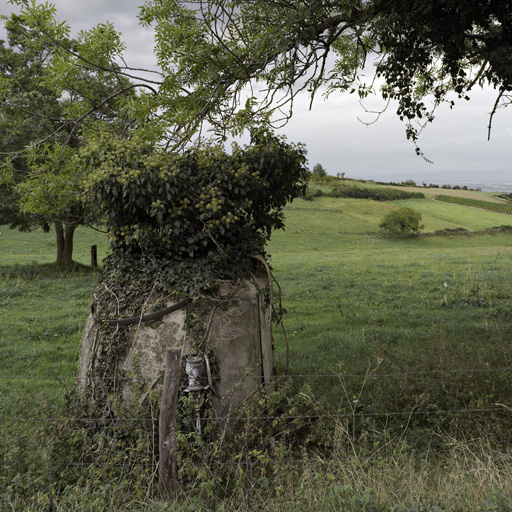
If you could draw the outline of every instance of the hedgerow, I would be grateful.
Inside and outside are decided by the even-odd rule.
[[[388,201],[410,199],[424,199],[425,195],[420,192],[413,192],[391,188],[369,188],[357,186],[344,187],[336,188],[332,190],[332,196],[340,198],[350,198],[369,199],[377,201]]]

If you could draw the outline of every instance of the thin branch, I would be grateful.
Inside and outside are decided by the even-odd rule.
[[[490,140],[491,136],[492,124],[493,118],[499,106],[499,103],[503,95],[504,95],[505,89],[503,86],[500,90],[495,102],[492,110],[489,116],[488,133],[488,141]]]

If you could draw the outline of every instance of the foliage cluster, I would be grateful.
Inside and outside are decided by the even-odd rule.
[[[89,170],[90,177],[86,189],[87,198],[96,203],[105,216],[114,253],[128,253],[137,258],[142,254],[163,257],[168,260],[181,261],[188,259],[212,258],[229,270],[246,261],[248,254],[264,254],[264,247],[274,229],[283,228],[283,206],[305,191],[307,174],[305,150],[302,146],[289,145],[283,140],[267,133],[254,131],[251,146],[242,148],[235,144],[230,155],[218,146],[195,147],[179,154],[158,151],[153,144],[137,138],[128,140],[109,138],[101,144],[92,143],[81,151],[80,157]]]
[[[512,200],[512,193],[498,193],[500,194],[495,194],[495,197],[506,200],[506,201],[511,202]]]
[[[321,196],[341,198],[368,199],[378,201],[391,201],[413,199],[424,199],[425,195],[421,192],[416,192],[408,191],[392,188],[374,187],[370,188],[357,185],[347,185],[334,182],[324,182],[312,181],[309,186],[304,197],[310,200]],[[315,188],[315,183],[321,183],[325,189]]]
[[[447,228],[442,230],[437,230],[431,234],[435,236],[446,236],[463,235],[467,235],[468,237],[472,233],[464,228]]]
[[[323,190],[319,188],[313,188],[310,183],[307,189],[305,195],[302,197],[306,200],[311,201],[315,198],[322,197],[324,194]]]
[[[409,234],[418,234],[419,232],[424,226],[420,224],[422,217],[420,213],[408,207],[400,207],[400,208],[393,210],[384,216],[379,226],[385,231],[393,235],[399,235],[401,236]]]
[[[400,182],[392,182],[394,181],[387,182],[375,181],[376,184],[385,185],[390,185],[398,187],[417,187],[418,185],[411,179],[410,179]]]
[[[252,2],[215,0],[193,3],[172,0],[158,1],[150,0],[141,10],[141,19],[146,25],[155,25],[159,63],[167,77],[160,104],[181,104],[180,113],[188,109],[188,114],[181,116],[180,125],[200,123],[199,117],[206,119],[222,134],[231,129],[240,129],[240,123],[255,120],[278,124],[292,115],[294,97],[302,91],[308,91],[312,101],[321,88],[327,88],[327,94],[340,91],[358,93],[361,99],[374,91],[374,87],[360,77],[369,57],[377,55],[377,75],[386,82],[381,91],[385,99],[398,99],[397,115],[407,123],[406,136],[416,141],[420,131],[411,121],[426,123],[433,120],[435,108],[442,102],[454,104],[449,93],[454,91],[462,100],[477,85],[491,84],[498,92],[494,110],[510,102],[511,69],[510,2],[467,1],[462,3],[447,1],[434,3],[427,1],[403,2],[345,0],[336,2],[284,3],[278,0],[259,0]],[[266,93],[259,97],[253,96],[244,104],[241,92],[259,80],[267,84]],[[186,95],[170,85],[179,84],[190,93]],[[434,98],[432,109],[425,97]]]
[[[404,7],[377,21],[376,26],[380,28],[378,39],[386,54],[377,67],[377,76],[385,77],[386,85],[383,89],[383,98],[398,100],[397,113],[402,120],[408,121],[407,137],[416,140],[420,131],[410,123],[413,118],[425,123],[433,120],[435,107],[445,100],[452,107],[456,102],[447,99],[449,92],[455,92],[459,98],[469,99],[468,94],[475,85],[489,84],[499,91],[490,118],[490,122],[498,106],[508,105],[510,101],[509,93],[512,82],[512,63],[509,51],[512,45],[510,26],[510,1],[498,2],[466,1],[461,4],[448,1],[437,3],[427,2],[401,3]],[[433,95],[434,109],[427,107],[424,97]]]
[[[313,168],[312,173],[312,177],[315,177],[315,179],[319,179],[323,178],[327,176],[327,173],[323,166],[319,163],[317,163]]]
[[[465,185],[461,187],[462,186],[456,185],[450,185],[445,184],[440,187],[444,189],[463,190],[468,190],[468,189],[469,188]],[[439,188],[438,185],[437,188]],[[472,190],[473,189],[469,189],[470,190]],[[437,187],[432,187],[435,188]]]
[[[310,178],[310,182],[324,185],[328,185],[338,183],[340,180],[336,177],[325,172],[324,173],[320,172],[315,172],[317,173],[312,172]],[[321,164],[316,164],[319,165]]]
[[[425,197],[422,192],[413,192],[390,188],[369,188],[357,186],[350,186],[348,187],[337,187],[332,190],[333,197],[338,197],[362,199],[369,199],[379,201],[390,201],[410,199],[424,199]]]
[[[98,222],[98,209],[80,199],[84,181],[83,168],[74,162],[78,148],[90,129],[94,133],[105,129],[110,133],[126,134],[133,126],[133,118],[126,114],[123,103],[134,96],[130,82],[125,76],[117,76],[108,69],[123,46],[109,24],[84,32],[72,40],[68,24],[56,22],[56,8],[50,4],[38,5],[34,2],[23,2],[21,12],[4,18],[8,41],[0,41],[0,75],[1,79],[0,130],[3,134],[0,144],[1,157],[0,162],[0,223],[23,229],[42,227],[47,231],[53,223],[57,236],[57,264],[72,265],[73,237],[77,225]],[[89,44],[88,66],[79,65],[74,56],[78,52],[84,51]],[[122,101],[118,93],[119,89],[124,90]],[[93,62],[100,64],[102,68],[94,67]]]

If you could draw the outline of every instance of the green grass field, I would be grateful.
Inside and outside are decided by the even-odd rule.
[[[507,340],[510,302],[512,236],[504,233],[463,236],[424,236],[392,240],[378,234],[378,222],[390,209],[407,204],[422,213],[426,232],[457,228],[478,232],[498,225],[512,225],[510,216],[426,200],[398,201],[391,203],[323,197],[314,201],[297,200],[286,212],[286,230],[275,233],[269,248],[275,275],[284,290],[283,301],[288,314],[285,323],[289,336],[292,371],[298,375],[331,371],[341,365],[358,374],[380,360],[381,371],[461,368],[470,369],[507,364],[510,360]],[[21,233],[2,227],[0,238],[0,297],[1,303],[0,334],[2,353],[0,376],[53,376],[72,377],[76,371],[80,337],[97,273],[82,266],[70,275],[47,266],[53,258],[54,239],[51,233]],[[91,244],[97,244],[102,258],[108,249],[105,235],[83,228],[76,233],[75,259],[84,265],[88,263]],[[284,338],[276,328],[276,354],[278,365],[283,368],[285,360]],[[328,389],[330,380],[318,379],[311,384],[319,390]],[[49,380],[46,386],[36,385],[40,391],[56,384]],[[464,347],[464,358],[457,357],[460,347]],[[10,384],[3,381],[0,385],[12,391]],[[438,345],[442,338],[443,352]]]
[[[44,233],[40,230],[30,233],[26,233],[10,229],[6,226],[0,226],[0,265],[32,263],[53,263],[56,258],[56,243],[53,229],[48,233]],[[107,235],[91,229],[80,227],[75,232],[75,239],[74,260],[84,265],[90,265],[90,245],[98,245],[98,259],[104,258],[108,251]]]
[[[512,361],[510,342],[512,255],[512,236],[503,233],[465,236],[424,236],[401,239],[388,239],[376,236],[378,221],[389,208],[409,204],[422,213],[427,231],[460,227],[473,231],[479,231],[493,226],[512,223],[512,218],[451,205],[445,209],[430,201],[402,201],[386,204],[358,200],[323,198],[308,204],[295,203],[303,208],[342,208],[343,214],[289,209],[285,233],[276,233],[270,246],[274,271],[283,289],[283,302],[286,309],[292,371],[299,374],[335,372],[340,367],[348,374],[365,374],[366,369],[379,365],[378,373],[417,372],[444,370],[469,370],[507,367]],[[394,393],[386,397],[375,385],[367,399],[392,408],[410,406],[424,399],[426,394],[441,408],[445,389],[438,396],[435,386],[440,376],[419,375],[416,384],[404,378],[401,390],[410,385],[410,389],[399,401]],[[457,407],[469,407],[472,401],[465,392],[465,387],[480,387],[480,392],[485,395],[485,385],[474,373],[443,375],[446,386],[453,388],[461,399]],[[336,400],[342,400],[339,387],[333,387],[329,380],[316,378],[310,384]],[[276,354],[281,364],[285,356],[283,340],[280,336]],[[511,379],[506,372],[499,375],[493,387]],[[350,382],[352,392],[356,394],[362,381]],[[480,397],[488,404],[492,402],[490,396]],[[499,398],[509,403],[505,395]]]
[[[500,496],[509,496],[512,489],[511,460],[493,457],[487,466],[478,465],[491,453],[508,453],[511,447],[512,409],[512,234],[485,231],[496,226],[512,226],[512,217],[429,200],[382,202],[324,197],[310,201],[299,200],[286,210],[286,231],[275,233],[269,247],[273,271],[282,288],[293,386],[329,414],[362,412],[367,415],[359,436],[348,436],[374,454],[390,441],[407,444],[407,458],[387,457],[366,466],[341,447],[320,465],[302,483],[318,501],[309,505],[319,510],[422,510],[470,510],[468,503],[478,503],[478,510],[510,510]],[[53,268],[53,236],[39,232],[24,234],[1,227],[0,243],[0,417],[20,415],[39,416],[42,408],[57,410],[66,390],[71,389],[77,369],[80,339],[98,272],[84,266],[67,273]],[[422,213],[426,235],[394,239],[379,234],[378,223],[393,208],[407,204]],[[90,245],[97,244],[102,258],[108,251],[105,235],[85,229],[77,233],[75,258],[87,266]],[[287,352],[284,335],[275,328],[277,367],[284,373]],[[427,462],[429,452],[445,448],[451,455],[441,463]],[[308,506],[284,508],[275,495],[264,510],[306,510]],[[434,231],[458,228],[469,230],[469,235],[433,236]],[[22,436],[20,428],[0,421],[4,436]],[[134,499],[132,510],[165,510]],[[30,472],[38,457],[19,450],[28,462],[20,465]],[[393,490],[396,474],[407,482],[408,489]],[[374,489],[366,507],[362,504],[366,487]],[[40,429],[22,437],[29,447]],[[483,453],[474,451],[476,441],[490,451]],[[418,459],[409,455],[414,445],[420,450]],[[4,473],[0,480],[3,490],[9,486]],[[0,450],[0,463],[12,452]],[[233,502],[224,510],[239,510]],[[327,490],[316,496],[316,487]],[[485,482],[476,477],[486,474]]]

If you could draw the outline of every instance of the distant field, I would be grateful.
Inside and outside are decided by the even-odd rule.
[[[512,226],[512,216],[493,212],[482,211],[459,205],[449,204],[427,200],[407,200],[388,202],[379,202],[360,199],[352,199],[321,197],[312,201],[296,200],[290,208],[287,218],[286,231],[296,229],[313,234],[317,236],[326,229],[337,230],[338,234],[375,233],[379,232],[379,224],[383,216],[394,208],[401,206],[410,206],[421,213],[426,233],[444,229],[464,228],[470,231],[477,231],[503,225]],[[318,210],[332,210],[333,213],[321,212],[312,213]],[[311,215],[306,211],[311,208]],[[335,212],[342,209],[342,213]]]
[[[269,248],[275,273],[283,289],[283,299],[286,310],[292,369],[296,374],[335,372],[338,367],[348,374],[364,374],[367,368],[379,366],[379,372],[421,372],[426,369],[468,370],[512,365],[512,347],[508,341],[512,316],[512,236],[505,234],[474,234],[470,236],[424,236],[401,239],[388,239],[378,235],[378,224],[384,213],[395,207],[408,205],[421,212],[427,231],[462,228],[475,232],[502,225],[512,225],[512,217],[428,200],[398,201],[392,203],[323,197],[313,201],[296,201],[286,213],[286,230],[275,234]],[[462,373],[457,377],[447,374],[442,388],[437,388],[439,375],[411,377],[400,384],[400,392],[392,384],[387,391],[372,382],[370,395],[384,407],[398,407],[396,393],[401,394],[400,402],[411,407],[426,394],[441,408],[445,386],[452,387],[461,399],[470,388],[486,395],[485,377]],[[310,384],[324,395],[336,394],[331,383],[314,378]],[[510,380],[507,374],[496,374],[491,389],[508,389]],[[285,356],[284,338],[278,333],[277,353],[281,366]],[[348,379],[347,384],[354,394],[362,383]],[[458,405],[467,404],[466,397]]]
[[[438,195],[449,195],[469,198],[495,202],[501,203],[505,202],[502,198],[497,198],[493,192],[480,191],[462,190],[453,189],[431,188],[425,188],[417,189],[411,188],[411,190],[421,190],[426,196],[431,197]]]
[[[503,225],[512,226],[512,216],[427,200],[413,200],[389,202],[323,197],[313,201],[297,200],[286,211],[286,230],[275,233],[269,247],[275,274],[283,289],[283,304],[287,312],[285,323],[289,334],[291,370],[296,375],[332,373],[340,365],[350,373],[360,374],[379,360],[381,371],[419,371],[423,368],[474,368],[512,366],[512,347],[509,342],[510,325],[512,321],[512,236],[504,233],[486,234],[483,230]],[[55,259],[53,234],[17,232],[0,227],[0,376],[26,375],[73,376],[76,372],[79,344],[97,274],[84,268],[67,275],[46,265]],[[474,233],[470,236],[423,236],[401,239],[389,239],[380,234],[378,225],[383,216],[394,208],[408,205],[422,213],[426,232],[462,228]],[[106,236],[89,229],[79,229],[76,236],[75,259],[86,266],[89,262],[91,244],[98,244],[101,258],[109,251]],[[332,388],[330,379],[314,379],[310,383],[314,390],[339,402],[339,389]],[[283,370],[286,359],[285,339],[276,329],[276,354],[278,367]],[[377,387],[371,391],[384,407],[396,408],[392,393]],[[54,394],[57,380],[43,384],[24,382],[24,389]],[[461,376],[454,384],[463,403],[468,382]],[[15,391],[10,382],[1,381],[4,399]],[[498,385],[501,401],[508,403],[508,385]],[[435,391],[430,400],[442,400]],[[425,381],[424,386],[428,389],[435,383]],[[354,393],[359,384],[352,381]]]
[[[477,199],[502,203],[505,202],[503,199],[495,197],[495,193],[492,192],[482,191],[449,189],[425,187],[405,187],[389,185],[384,185],[360,182],[360,186],[372,188],[380,187],[397,189],[414,192],[421,192],[429,198],[438,195],[449,195]]]

